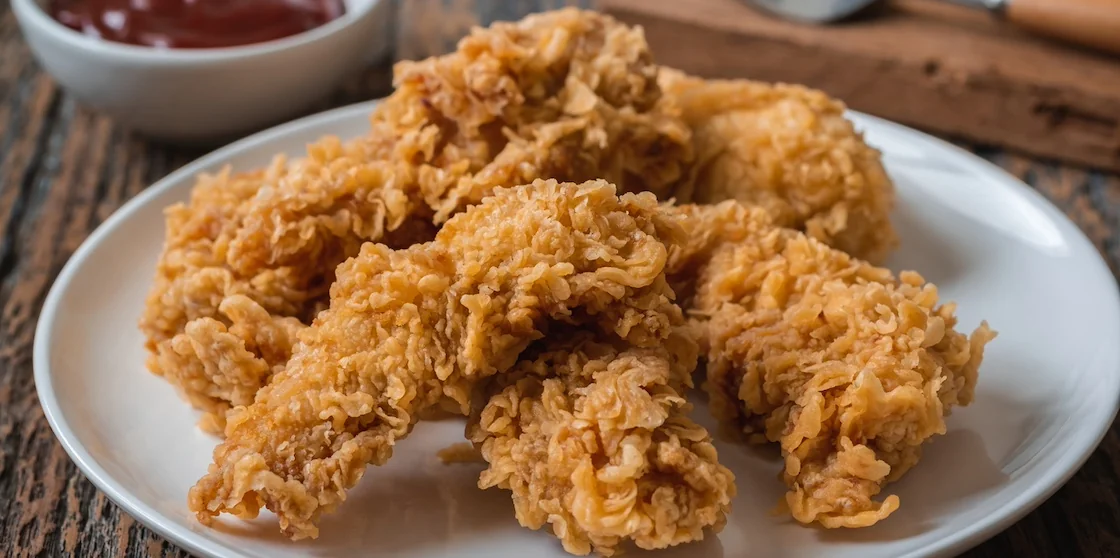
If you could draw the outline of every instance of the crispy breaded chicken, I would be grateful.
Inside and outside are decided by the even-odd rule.
[[[579,185],[542,181],[501,191],[448,221],[432,242],[396,251],[372,242],[338,268],[330,304],[301,335],[290,361],[248,406],[230,414],[225,441],[214,451],[214,465],[190,492],[190,507],[204,523],[220,512],[252,517],[263,505],[277,514],[282,530],[293,538],[316,537],[318,517],[336,507],[369,466],[389,460],[395,443],[407,435],[420,414],[448,398],[458,403],[464,414],[469,410],[470,395],[478,380],[509,370],[529,343],[542,338],[554,324],[583,325],[637,347],[655,347],[667,338],[682,317],[663,274],[669,251],[662,240],[679,238],[679,224],[659,207],[652,193],[617,195],[614,186],[600,180]]]
[[[610,17],[594,12],[567,9],[530,16],[515,23],[499,23],[476,29],[459,43],[457,53],[416,62],[400,62],[395,69],[396,92],[385,101],[388,106],[404,106],[409,110],[391,110],[391,114],[410,114],[422,106],[440,116],[426,119],[432,126],[407,126],[418,132],[396,148],[399,158],[429,157],[433,149],[441,146],[443,155],[430,159],[435,166],[449,170],[470,164],[467,176],[433,176],[422,185],[425,197],[438,212],[439,221],[488,195],[494,187],[524,184],[539,176],[577,182],[601,178],[617,185],[621,191],[649,191],[664,197],[680,179],[691,156],[690,133],[671,106],[662,105],[658,74],[641,28],[623,25]],[[374,134],[399,133],[401,124],[374,115]]]
[[[657,549],[702,539],[706,528],[716,532],[723,527],[735,490],[733,474],[719,463],[708,432],[688,417],[691,406],[686,399],[697,357],[696,344],[678,331],[656,347],[638,347],[585,330],[550,335],[553,340],[541,341],[510,371],[495,377],[480,390],[466,433],[489,465],[478,482],[481,488],[499,487],[511,491],[519,523],[536,530],[548,523],[568,552],[584,556],[593,550],[604,557],[614,554],[624,542],[631,541],[640,548]]]
[[[663,68],[660,79],[666,101],[675,103],[690,130],[697,159],[688,178],[680,183],[674,193],[678,201],[711,204],[733,198],[766,209],[776,225],[805,231],[808,235],[859,258],[875,262],[882,261],[898,242],[888,217],[894,202],[894,188],[882,165],[879,152],[868,146],[843,113],[845,105],[822,92],[795,85],[762,83],[746,80],[704,80]]]
[[[337,266],[370,240],[401,248],[431,239],[439,223],[498,188],[545,178],[580,181],[605,177],[628,191],[664,192],[680,178],[690,151],[687,127],[671,112],[660,112],[657,72],[640,31],[593,12],[562,10],[473,31],[454,53],[418,62],[400,62],[395,71],[396,91],[376,108],[368,136],[344,143],[329,137],[309,147],[306,158],[278,161],[265,171],[200,177],[189,203],[168,209],[167,240],[141,323],[151,355],[148,368],[170,381],[194,405],[206,412],[205,424],[219,431],[229,408],[250,403],[253,396],[290,357],[292,333],[322,310]]]
[[[239,175],[227,172],[199,177],[188,204],[168,207],[165,245],[140,324],[150,352],[148,367],[171,382],[190,403],[206,412],[203,425],[219,431],[228,407],[250,403],[255,393],[290,355],[294,335],[325,303],[334,268],[343,256],[360,245],[351,236],[339,235],[328,238],[297,238],[286,241],[304,246],[304,260],[262,265],[250,264],[229,255],[258,199],[279,189],[312,192],[333,181],[356,183],[354,176],[373,172],[392,176],[392,172],[385,163],[361,162],[368,156],[357,141],[344,145],[335,140],[324,140],[310,149],[308,158],[289,162],[280,157],[267,170]],[[364,222],[373,223],[367,232],[392,246],[410,245],[416,238],[431,237],[430,225],[409,219],[413,211],[407,202],[384,204],[371,201]],[[284,243],[277,238],[277,251]]]
[[[793,86],[695,79],[654,65],[641,30],[592,12],[561,10],[472,31],[453,53],[395,67],[395,92],[374,110],[368,135],[345,143],[328,137],[308,147],[307,156],[251,173],[200,176],[189,203],[168,209],[167,240],[141,325],[152,354],[148,364],[205,413],[203,426],[226,434],[209,471],[190,492],[190,506],[204,524],[223,512],[249,518],[268,507],[291,538],[315,537],[320,516],[336,508],[369,465],[385,463],[416,422],[438,410],[471,415],[467,434],[488,464],[479,485],[510,490],[520,523],[535,530],[549,524],[569,552],[610,554],[626,543],[656,549],[701,538],[722,526],[735,490],[731,472],[719,465],[709,434],[689,419],[686,396],[699,352],[707,362],[707,386],[716,416],[755,439],[781,443],[788,504],[797,520],[829,527],[870,525],[897,509],[897,497],[874,500],[885,485],[915,464],[924,441],[944,431],[944,414],[971,399],[985,343],[995,335],[982,324],[969,338],[955,331],[952,305],[937,306],[936,289],[911,272],[895,276],[851,256],[880,261],[897,242],[889,220],[894,191],[878,157],[843,116],[843,105],[819,92]],[[657,205],[674,197],[711,206]]]
[[[693,329],[707,359],[707,385],[714,415],[741,430],[752,440],[778,442],[785,460],[783,478],[790,488],[785,500],[797,521],[832,527],[863,527],[885,518],[900,505],[897,496],[874,500],[886,483],[897,479],[918,462],[922,445],[946,429],[944,418],[953,406],[971,403],[984,347],[996,335],[984,322],[969,336],[955,331],[954,304],[938,305],[937,288],[912,271],[898,277],[795,231],[774,227],[765,211],[729,201],[713,206],[689,206],[675,210],[684,215],[687,242],[675,247],[669,268],[677,277],[673,283],[691,292],[685,305],[693,319]]]

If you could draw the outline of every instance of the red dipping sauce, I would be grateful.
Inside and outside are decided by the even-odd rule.
[[[51,0],[50,15],[64,25],[88,35],[116,42],[155,47],[187,49],[229,47],[259,43],[295,35],[322,25],[343,15],[345,8],[342,0]]]

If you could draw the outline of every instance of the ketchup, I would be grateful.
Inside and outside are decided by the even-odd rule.
[[[189,49],[227,47],[265,42],[297,34],[315,28],[341,16],[345,9],[342,0],[51,0],[50,15],[63,24],[85,34],[116,42],[155,47]]]

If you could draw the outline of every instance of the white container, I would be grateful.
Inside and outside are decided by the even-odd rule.
[[[389,44],[390,0],[345,0],[346,14],[317,28],[287,38],[244,46],[208,49],[162,49],[118,43],[87,36],[57,22],[43,9],[48,0],[12,0],[12,8],[34,56],[49,74],[80,101],[115,118],[120,123],[142,133],[162,139],[193,142],[217,139],[260,128],[287,119],[333,92],[346,77],[385,53]]]

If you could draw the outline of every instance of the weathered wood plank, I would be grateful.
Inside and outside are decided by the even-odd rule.
[[[739,77],[807,84],[844,99],[851,107],[923,129],[1087,165],[1120,170],[1120,66],[1108,56],[1045,40],[1000,23],[982,11],[935,0],[897,0],[879,3],[876,9],[834,25],[816,26],[774,18],[740,0],[600,0],[604,9],[626,21],[643,25],[654,53],[662,62],[705,77]]]

